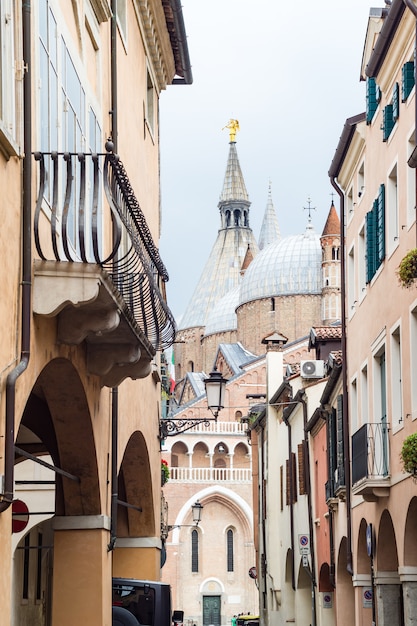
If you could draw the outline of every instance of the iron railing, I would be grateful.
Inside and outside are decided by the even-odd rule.
[[[115,288],[126,304],[126,312],[132,323],[144,333],[156,350],[169,347],[174,341],[176,329],[174,318],[166,303],[160,288],[169,278],[123,165],[118,156],[112,152],[101,154],[47,152],[36,152],[34,156],[39,165],[39,186],[34,218],[34,234],[36,249],[41,259],[66,262],[95,263],[108,273]],[[111,236],[106,238],[104,234],[106,224],[111,224]],[[104,241],[110,242],[106,248]]]
[[[387,477],[389,473],[389,440],[388,425],[385,421],[378,423],[369,423],[365,424],[357,431],[352,436],[352,486],[364,479],[378,479]]]

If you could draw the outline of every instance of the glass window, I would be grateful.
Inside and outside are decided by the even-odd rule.
[[[234,570],[234,535],[233,530],[229,529],[227,532],[227,571],[229,572],[233,572]]]
[[[193,530],[191,534],[191,571],[196,574],[199,570],[199,556],[198,552],[199,544],[198,530]]]

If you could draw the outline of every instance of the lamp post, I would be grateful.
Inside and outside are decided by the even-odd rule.
[[[191,507],[192,511],[193,523],[192,525],[182,525],[184,524],[176,525],[169,525],[166,527],[168,533],[172,530],[177,528],[188,527],[197,527],[201,520],[202,516],[203,505],[197,500]]]
[[[160,439],[164,439],[170,436],[174,436],[190,429],[199,424],[203,424],[207,427],[210,421],[216,421],[220,410],[224,408],[225,389],[227,381],[215,367],[208,377],[203,380],[206,392],[208,409],[210,410],[214,417],[194,418],[177,418],[173,417],[160,419]]]

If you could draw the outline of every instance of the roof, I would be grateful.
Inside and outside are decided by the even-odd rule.
[[[231,331],[237,329],[237,320],[236,309],[238,305],[239,297],[239,285],[238,285],[222,298],[218,302],[214,307],[207,319],[205,330],[205,336],[221,332]]]
[[[235,142],[230,142],[229,154],[223,186],[220,198],[219,204],[224,203],[239,201],[249,202],[249,197],[247,192],[238,157]]]
[[[340,233],[340,222],[339,217],[335,208],[333,200],[328,215],[323,231],[322,236],[336,235]]]
[[[249,363],[257,359],[258,357],[244,348],[240,342],[231,344],[220,343],[218,349],[218,353],[221,352],[227,364],[235,376],[242,373],[242,368]]]
[[[270,183],[268,193],[268,198],[258,241],[259,249],[261,250],[271,243],[281,240],[281,236],[277,217],[272,200],[271,185]]]

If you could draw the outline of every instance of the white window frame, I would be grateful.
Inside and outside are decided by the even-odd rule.
[[[17,110],[22,108],[23,92],[23,63],[20,52],[18,57],[17,50],[21,50],[21,19],[20,2],[13,2],[13,0],[1,0],[0,5],[0,135],[0,147],[7,158],[21,154],[20,146],[22,139],[22,121],[18,116]]]

